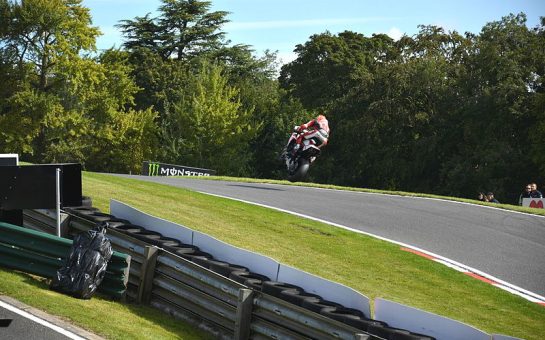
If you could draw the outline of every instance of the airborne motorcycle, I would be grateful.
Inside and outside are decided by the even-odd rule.
[[[302,180],[306,175],[311,165],[321,153],[321,148],[327,144],[329,133],[329,129],[327,121],[324,116],[324,122],[314,120],[302,126],[314,125],[318,128],[313,130],[302,129],[298,126],[295,127],[290,137],[286,146],[281,153],[280,158],[285,164],[289,181],[294,182]]]

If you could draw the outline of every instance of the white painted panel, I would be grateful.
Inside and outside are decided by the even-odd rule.
[[[213,255],[216,259],[234,264],[245,266],[253,272],[267,276],[272,280],[276,280],[279,266],[279,263],[273,259],[250,251],[233,246],[203,233],[195,231],[193,235],[193,244],[198,247],[203,251],[207,252]]]
[[[522,206],[528,207],[545,209],[545,198],[523,198],[522,202]]]
[[[375,319],[388,323],[392,327],[406,329],[412,332],[433,336],[438,340],[460,340],[464,339],[481,340],[490,340],[491,336],[488,334],[464,323],[411,307],[400,304],[379,298],[375,299]]]
[[[370,305],[368,297],[347,286],[331,281],[325,279],[289,266],[281,264],[280,267],[278,277],[278,281],[297,285],[303,288],[307,292],[319,295],[324,299],[339,303],[346,307],[353,308],[361,311],[368,317],[370,317]]]
[[[110,213],[119,218],[127,219],[133,224],[141,226],[152,231],[158,232],[165,236],[177,239],[184,243],[189,244],[193,244],[193,230],[186,227],[160,218],[144,213],[137,209],[116,200],[111,199],[110,202]]]
[[[279,266],[278,262],[268,257],[239,248],[233,246],[218,240],[206,234],[194,231],[189,228],[142,212],[139,210],[116,200],[110,200],[110,213],[117,217],[126,219],[149,230],[158,232],[166,236],[174,238],[188,244],[192,244],[198,247],[203,251],[212,254],[216,259],[234,264],[241,265],[247,267],[252,271],[256,273],[268,276],[272,280],[276,280]]]

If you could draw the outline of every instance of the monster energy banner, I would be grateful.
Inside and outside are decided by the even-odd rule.
[[[184,166],[167,164],[156,162],[144,161],[142,169],[142,175],[153,176],[211,176],[215,175],[215,170],[204,169],[188,167]]]

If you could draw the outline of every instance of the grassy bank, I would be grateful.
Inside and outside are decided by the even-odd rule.
[[[91,332],[109,339],[181,339],[196,340],[210,338],[207,334],[197,330],[151,307],[132,304],[122,304],[101,297],[97,295],[89,300],[82,300],[69,297],[49,290],[46,280],[13,271],[0,268],[0,294],[9,296],[31,306],[62,318]]]
[[[281,262],[351,287],[371,298],[381,297],[455,319],[491,333],[500,333],[530,339],[541,339],[545,331],[545,308],[465,275],[439,264],[400,250],[398,246],[362,235],[264,208],[202,194],[178,188],[99,174],[84,173],[84,194],[92,197],[94,205],[104,211],[108,211],[109,199],[113,198],[122,201],[146,212],[209,234],[231,244],[269,256]]]

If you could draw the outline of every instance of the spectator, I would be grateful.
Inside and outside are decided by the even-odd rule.
[[[477,199],[482,202],[486,202],[488,201],[486,196],[483,192],[479,192],[477,196]]]
[[[492,192],[488,192],[487,195],[488,202],[495,203],[501,203],[496,199],[494,198],[494,194]]]
[[[523,198],[531,198],[532,187],[531,184],[527,184],[524,190],[519,197],[519,205],[522,206]]]
[[[533,198],[543,198],[543,196],[541,192],[537,190],[537,184],[535,183],[531,183],[530,186],[531,186],[531,190],[530,197]]]

